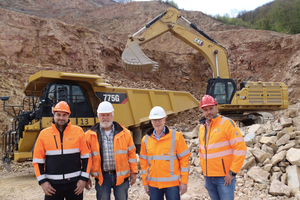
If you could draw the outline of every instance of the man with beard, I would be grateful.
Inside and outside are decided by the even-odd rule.
[[[205,186],[212,200],[233,200],[236,180],[236,175],[243,165],[247,149],[246,145],[237,125],[234,121],[218,114],[218,110],[217,103],[213,97],[209,95],[205,95],[201,100],[201,104],[200,107],[205,118],[200,120],[199,137],[199,152],[201,167],[202,168],[205,180]]]
[[[127,200],[128,198],[129,180],[132,186],[136,180],[136,175],[138,172],[137,164],[136,149],[131,136],[130,131],[118,123],[113,121],[114,109],[110,102],[104,101],[99,104],[97,111],[99,122],[86,132],[86,139],[92,151],[92,161],[91,174],[95,179],[96,184],[95,185],[97,200],[110,200],[111,192],[111,188],[113,188],[115,200]],[[89,179],[86,189],[91,189],[91,180]]]
[[[91,152],[86,142],[84,131],[78,126],[72,125],[69,119],[71,112],[68,104],[63,100],[56,104],[53,110],[54,117],[53,118],[52,126],[41,131],[37,139],[34,150],[33,159],[33,165],[37,179],[45,194],[45,200],[62,200],[65,198],[68,200],[83,200],[83,191],[89,176],[91,161]]]

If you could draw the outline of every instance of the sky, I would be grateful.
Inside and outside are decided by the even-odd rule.
[[[235,17],[238,13],[240,11],[246,10],[247,11],[253,10],[256,8],[273,1],[274,0],[172,0],[177,4],[180,9],[198,11],[200,11],[206,14],[212,15],[214,16],[218,14],[222,16],[226,14],[226,13],[230,15],[231,17]],[[135,1],[150,1],[148,0],[132,0]]]

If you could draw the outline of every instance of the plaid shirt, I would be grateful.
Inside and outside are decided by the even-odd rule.
[[[103,171],[105,171],[116,170],[115,166],[114,149],[114,139],[115,129],[113,124],[112,127],[111,132],[108,137],[100,125],[100,129],[102,138],[103,152]]]

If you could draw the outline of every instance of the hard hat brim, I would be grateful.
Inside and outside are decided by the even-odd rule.
[[[152,117],[149,117],[149,119],[162,119],[166,117],[167,116],[156,116]]]
[[[213,105],[217,106],[219,104],[206,104],[201,106],[199,107],[201,108],[208,107],[211,106],[215,106]]]

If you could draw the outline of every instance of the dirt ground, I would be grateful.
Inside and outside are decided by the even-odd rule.
[[[44,195],[42,190],[37,181],[34,173],[34,169],[32,166],[31,162],[20,163],[16,163],[12,162],[11,167],[11,172],[8,172],[6,168],[3,168],[3,164],[1,161],[0,168],[0,200],[10,200],[14,199],[19,200],[40,200],[44,199]],[[188,187],[188,192],[182,196],[182,200],[192,200],[208,199],[208,195],[204,187],[203,176],[201,179],[200,175],[194,175],[194,174],[190,176]],[[149,199],[148,195],[144,191],[141,179],[139,175],[137,181],[129,190],[129,200],[144,200]],[[84,200],[92,200],[96,199],[96,192],[94,186],[90,191],[84,190]],[[199,198],[204,195],[205,198]],[[112,196],[112,200],[114,200],[113,195]]]
[[[43,200],[44,196],[43,192],[37,181],[34,173],[34,169],[31,162],[18,163],[12,162],[10,171],[9,173],[5,167],[4,169],[2,161],[0,164],[0,200]],[[268,189],[264,189],[255,183],[251,186],[247,185],[245,181],[245,177],[241,175],[237,175],[237,181],[235,193],[235,200],[282,200],[286,199],[295,200],[295,197],[275,196],[268,194]],[[204,178],[199,172],[200,168],[192,167],[190,171],[187,193],[181,196],[181,200],[210,200],[209,196],[204,186]],[[142,184],[141,176],[138,175],[137,181],[129,190],[129,200],[148,200],[149,196],[144,191]],[[96,200],[96,192],[94,188],[94,179],[93,181],[93,187],[90,191],[84,190],[84,200]],[[112,196],[111,200],[114,200],[113,194]]]

